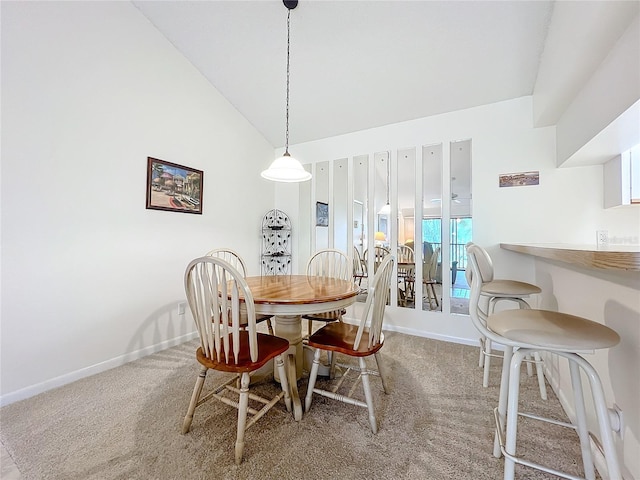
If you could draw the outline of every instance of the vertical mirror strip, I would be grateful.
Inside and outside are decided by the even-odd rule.
[[[426,311],[442,311],[441,253],[442,247],[442,174],[443,150],[442,144],[422,146],[422,167],[423,205],[421,221],[422,225],[422,288],[423,294],[422,309]]]

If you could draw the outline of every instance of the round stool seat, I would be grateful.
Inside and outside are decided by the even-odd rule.
[[[515,342],[529,345],[546,350],[554,350],[570,352],[608,348],[615,346],[619,343],[620,337],[615,331],[604,325],[581,317],[553,311],[520,309],[502,311],[489,316],[487,323],[488,328],[495,333]]]
[[[499,297],[519,297],[541,293],[541,289],[535,285],[519,281],[502,279],[497,279],[489,282],[483,283],[481,290],[481,294]]]

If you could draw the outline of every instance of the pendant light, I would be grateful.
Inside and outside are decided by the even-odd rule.
[[[283,182],[299,182],[311,179],[311,174],[303,168],[299,161],[292,157],[288,152],[289,138],[289,104],[290,50],[290,18],[291,10],[297,7],[298,0],[283,0],[284,5],[288,9],[287,18],[287,56],[286,79],[286,124],[285,151],[283,156],[273,161],[269,168],[261,173],[262,177],[268,180]]]

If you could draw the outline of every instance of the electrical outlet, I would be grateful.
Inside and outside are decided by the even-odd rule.
[[[596,232],[597,236],[597,245],[599,246],[603,246],[608,244],[609,243],[608,232],[607,230],[599,230]]]
[[[180,303],[178,307],[179,313],[179,315],[184,315],[186,310],[186,303],[182,302],[184,303]]]

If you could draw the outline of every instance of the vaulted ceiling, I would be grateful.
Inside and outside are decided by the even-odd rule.
[[[553,124],[600,62],[638,10],[638,2],[613,1],[589,2],[519,1],[345,1],[301,0],[291,14],[291,75],[290,144],[294,144],[514,98],[542,92],[538,120],[541,124]],[[280,0],[237,1],[137,1],[133,2],[170,42],[276,147],[284,145],[287,10]]]

